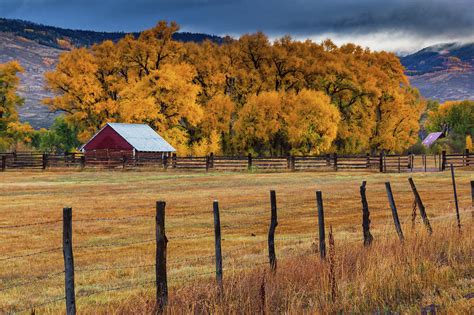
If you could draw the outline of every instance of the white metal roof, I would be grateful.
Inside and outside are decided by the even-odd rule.
[[[147,152],[175,152],[176,150],[166,141],[148,125],[144,124],[111,123],[106,124],[113,129],[138,151]]]

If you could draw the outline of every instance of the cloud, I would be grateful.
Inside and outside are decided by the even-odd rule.
[[[416,47],[411,43],[432,42],[443,40],[473,40],[474,18],[474,1],[470,0],[321,0],[139,0],[132,1],[126,0],[75,0],[0,0],[0,16],[21,18],[64,27],[113,31],[137,31],[150,27],[160,19],[177,21],[185,31],[203,32],[221,35],[229,34],[234,35],[261,30],[273,37],[289,34],[299,38],[320,38],[325,35],[341,39],[348,38],[357,38],[371,47],[380,47],[378,40],[393,41],[401,45],[390,49],[401,50]],[[397,34],[397,39],[385,39],[384,35]]]

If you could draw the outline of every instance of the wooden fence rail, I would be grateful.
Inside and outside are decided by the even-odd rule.
[[[386,154],[376,155],[336,155],[306,156],[264,157],[248,155],[244,156],[216,156],[212,154],[200,157],[180,157],[175,155],[169,156],[139,156],[135,157],[125,154],[121,155],[99,156],[85,155],[81,153],[49,154],[38,152],[28,152],[0,153],[0,171],[20,169],[35,169],[40,170],[65,168],[72,169],[133,169],[148,168],[166,170],[170,169],[179,170],[228,171],[335,171],[341,170],[360,171],[375,171],[391,173],[414,172],[425,172],[444,171],[449,164],[455,167],[474,167],[474,160],[467,149],[463,154],[448,154],[444,152],[439,155],[390,155]]]

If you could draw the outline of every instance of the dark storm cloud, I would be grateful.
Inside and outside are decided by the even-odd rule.
[[[236,35],[261,30],[273,36],[291,34],[300,37],[316,37],[322,34],[331,34],[331,36],[361,36],[384,33],[389,35],[393,32],[417,38],[472,38],[474,34],[474,0],[307,0],[127,0],[0,0],[0,16],[20,18],[63,27],[112,31],[136,31],[151,27],[159,20],[175,20],[186,31]]]

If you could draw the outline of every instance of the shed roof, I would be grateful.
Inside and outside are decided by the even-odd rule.
[[[441,137],[443,136],[443,132],[433,132],[435,133],[430,133],[422,142],[422,144],[428,147],[429,147],[437,140]]]
[[[135,150],[143,152],[175,152],[176,150],[156,132],[149,126],[145,124],[138,124],[116,123],[107,123],[106,126],[109,126],[129,143]],[[96,135],[100,133],[104,129],[102,128]],[[94,136],[88,143],[93,140],[95,136]],[[86,143],[83,147],[84,147],[88,144]]]

